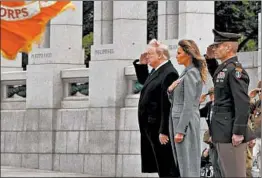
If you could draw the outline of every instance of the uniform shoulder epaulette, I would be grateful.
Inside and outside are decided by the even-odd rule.
[[[241,64],[237,61],[236,60],[233,64],[235,65],[235,72],[236,70],[235,74],[236,78],[240,79],[242,77],[242,73],[243,69]]]
[[[242,72],[243,69],[241,64],[240,63],[236,61],[235,63],[234,61],[235,69],[236,71],[241,72]]]

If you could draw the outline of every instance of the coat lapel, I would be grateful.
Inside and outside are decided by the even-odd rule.
[[[159,75],[159,70],[155,71],[152,75],[149,76],[144,84],[144,87],[142,88],[144,88],[154,79]]]
[[[191,65],[190,66],[184,69],[184,70],[179,77],[180,80],[188,71],[194,67],[195,66]]]
[[[181,78],[186,74],[186,70],[184,70],[179,77],[180,78]]]
[[[167,63],[162,66],[151,75],[147,78],[146,82],[145,82],[142,90],[144,90],[151,81],[158,77],[159,73],[167,68],[171,63],[169,60]]]

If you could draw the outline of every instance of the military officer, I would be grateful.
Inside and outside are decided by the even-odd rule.
[[[253,139],[250,136],[247,125],[249,114],[249,98],[248,94],[249,78],[248,74],[242,67],[237,58],[238,41],[241,35],[232,33],[220,32],[216,30],[213,30],[214,36],[214,43],[208,47],[207,52],[206,59],[210,74],[213,76],[214,90],[215,99],[214,102],[213,113],[211,121],[211,133],[212,141],[215,145],[217,149],[223,178],[224,177],[246,177],[246,154],[247,142]],[[220,66],[215,60],[217,59],[221,61]]]

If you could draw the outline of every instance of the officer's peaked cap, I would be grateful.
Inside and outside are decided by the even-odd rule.
[[[220,32],[214,29],[213,28],[214,39],[214,43],[211,45],[218,44],[224,42],[238,42],[238,41],[241,37],[241,35],[240,34],[232,33],[224,32]]]

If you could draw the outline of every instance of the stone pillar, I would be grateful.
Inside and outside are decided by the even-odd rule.
[[[43,37],[42,42],[39,46],[39,48],[50,48],[50,36],[51,38],[50,33],[50,22],[49,22],[46,27],[45,33],[44,33]]]
[[[169,46],[170,55],[171,61],[174,66],[179,73],[183,72],[184,67],[180,65],[178,65],[176,59],[177,45],[179,37],[178,35],[179,25],[179,1],[158,1],[158,39]]]
[[[214,1],[179,1],[179,39],[191,39],[195,41],[198,45],[202,54],[205,54],[207,46],[211,44],[212,43],[214,38],[213,35],[212,30],[214,27]]]
[[[55,92],[62,91],[62,88],[60,74],[60,70],[63,69],[73,67],[83,67],[84,65],[82,45],[82,2],[73,2],[76,6],[76,11],[67,11],[61,14],[50,22],[50,48],[44,48],[35,49],[29,54],[28,77],[28,81],[27,88],[28,92],[27,99],[27,108],[43,108],[41,107],[50,108],[59,108],[62,96],[62,92],[57,93]],[[36,102],[35,99],[37,98],[40,102]],[[46,82],[44,84],[41,82]]]
[[[113,39],[114,44],[129,45],[141,44],[145,44],[147,39],[146,32],[147,18],[147,14],[144,9],[147,9],[147,3],[143,2],[121,1],[117,2],[114,2],[114,22],[113,31],[114,41]]]
[[[50,22],[49,22],[46,27],[45,31],[42,37],[40,44],[36,43],[35,45],[35,42],[32,46],[32,51],[34,51],[40,48],[50,48]]]
[[[61,70],[69,68],[85,68],[82,46],[82,1],[73,1],[76,7],[75,11],[67,10],[69,11],[64,12],[50,22],[50,48],[34,48],[32,52],[29,55],[29,63],[27,67],[27,83],[26,114],[24,122],[24,126],[25,132],[35,144],[39,143],[36,150],[32,151],[36,154],[31,154],[31,151],[26,152],[24,161],[22,161],[24,166],[30,163],[34,168],[47,169],[53,169],[56,134],[55,130],[57,110],[61,108],[61,101],[63,98],[63,83],[61,77]],[[17,138],[26,139],[23,132],[20,132]]]
[[[92,49],[90,65],[90,73],[89,80],[90,84],[89,103],[90,101],[89,114],[87,124],[88,128],[94,135],[93,140],[98,140],[95,142],[89,141],[87,144],[91,147],[93,151],[90,151],[91,156],[101,155],[97,164],[103,166],[96,171],[85,172],[92,175],[99,175],[113,177],[121,177],[123,174],[123,170],[122,163],[126,168],[131,154],[125,155],[119,155],[119,147],[122,146],[120,142],[130,139],[127,137],[123,140],[120,138],[120,132],[124,134],[130,134],[130,131],[119,131],[120,115],[120,110],[124,107],[124,103],[127,92],[127,83],[124,70],[126,66],[132,65],[133,60],[137,58],[145,48],[146,44],[147,22],[147,1],[114,1],[113,4],[113,44],[104,44],[99,40],[100,31],[94,31],[96,39]],[[139,155],[135,155],[137,160],[141,160]],[[95,2],[97,8],[101,2]],[[100,13],[95,13],[95,16],[100,15]],[[105,34],[100,38],[106,38]],[[133,165],[135,166],[140,167],[139,165]]]
[[[206,48],[213,42],[214,38],[212,31],[214,27],[215,22],[214,21],[214,1],[179,1],[179,39],[190,39],[194,40],[197,44],[199,48],[202,55],[206,54]],[[210,75],[206,86],[203,91],[204,92],[210,87],[213,85],[212,81]]]
[[[140,49],[139,51],[134,50],[141,48],[142,44],[145,48],[146,42],[146,31],[147,19],[146,2],[118,1],[113,4],[115,10],[114,13],[114,23],[113,29],[114,39],[113,44],[102,44],[98,41],[96,39],[92,48],[92,57],[90,63],[90,106],[95,107],[116,107],[123,106],[123,100],[119,98],[125,90],[117,89],[121,86],[126,86],[121,82],[124,82],[124,73],[120,73],[124,70],[124,67],[131,64],[130,60],[132,60],[139,57],[139,53],[144,49]],[[100,32],[95,31],[95,36],[99,36]],[[104,75],[101,75],[101,71],[105,72]],[[96,5],[100,2],[95,2]],[[106,85],[101,85],[102,82]],[[111,86],[109,88],[107,84]]]
[[[95,1],[94,4],[94,44],[112,44],[113,42],[113,1]]]
[[[158,1],[158,38],[159,40],[178,39],[178,35],[179,13],[179,1]]]
[[[10,60],[6,59],[1,55],[1,72],[17,71],[21,71],[23,70],[22,65],[22,54],[20,53],[18,53],[16,58],[14,60]]]

